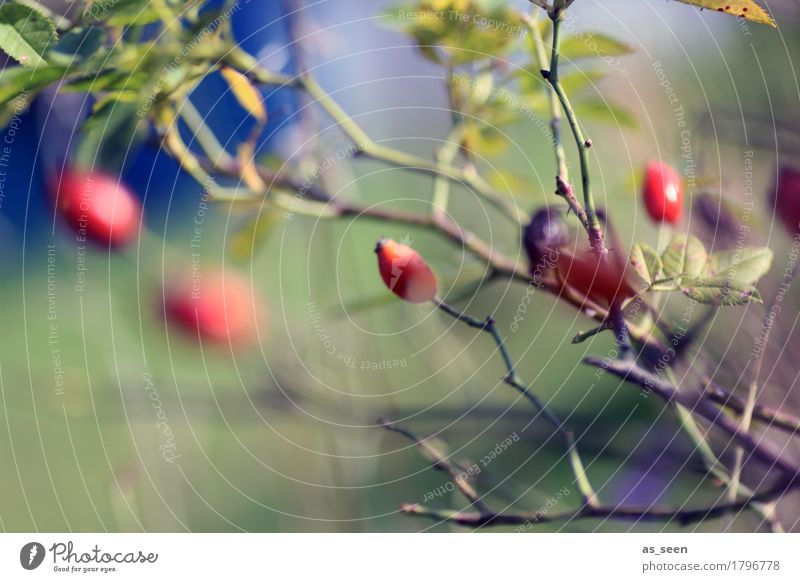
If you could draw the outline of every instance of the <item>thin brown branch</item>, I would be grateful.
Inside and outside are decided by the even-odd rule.
[[[694,414],[703,418],[727,435],[753,457],[763,462],[771,468],[776,467],[793,480],[800,478],[800,470],[795,463],[785,458],[781,451],[776,451],[770,444],[763,442],[750,433],[741,429],[739,423],[728,417],[699,392],[688,392],[680,391],[671,383],[645,370],[632,361],[612,360],[594,357],[584,359],[585,363],[605,370],[621,379],[639,386],[649,393],[655,393],[667,402],[680,404]]]
[[[383,419],[378,419],[377,424],[389,431],[402,435],[414,443],[425,455],[430,460],[433,467],[447,474],[448,478],[461,493],[478,511],[482,515],[488,515],[493,513],[488,507],[474,488],[470,485],[466,473],[452,462],[435,447],[430,444],[427,440],[419,437],[408,429]]]
[[[765,423],[770,427],[780,429],[795,434],[800,433],[800,418],[793,415],[762,404],[756,403],[753,410],[753,418]],[[746,405],[745,401],[717,384],[709,380],[705,386],[705,395],[714,402],[739,414],[743,413]]]
[[[721,503],[699,508],[662,508],[627,506],[584,506],[578,509],[551,513],[542,511],[534,512],[504,512],[488,514],[482,513],[432,509],[418,504],[408,504],[401,506],[401,512],[408,514],[443,522],[448,522],[470,527],[512,525],[521,525],[532,526],[538,523],[554,523],[588,519],[611,519],[621,521],[676,522],[682,525],[687,525],[740,512],[755,503],[767,503],[777,499],[799,485],[798,481],[784,480],[763,492],[734,502]]]

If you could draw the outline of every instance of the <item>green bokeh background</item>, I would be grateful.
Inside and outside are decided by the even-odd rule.
[[[15,275],[0,280],[0,401],[0,527],[6,530],[85,531],[405,531],[458,529],[398,515],[401,502],[418,502],[446,481],[407,442],[374,426],[378,416],[399,420],[422,435],[436,434],[458,458],[477,462],[510,434],[521,438],[482,470],[477,485],[495,506],[537,510],[563,486],[572,491],[554,510],[577,506],[579,502],[559,440],[500,379],[504,371],[490,340],[428,309],[392,300],[377,275],[372,247],[379,236],[410,237],[447,286],[483,274],[482,266],[431,232],[368,222],[320,222],[297,216],[280,224],[251,261],[234,262],[222,252],[232,234],[248,217],[243,211],[220,206],[204,225],[202,261],[208,265],[221,262],[250,278],[270,313],[258,347],[234,352],[192,344],[158,317],[160,279],[169,279],[187,255],[191,214],[171,217],[165,255],[158,232],[147,233],[140,248],[111,256],[99,250],[89,254],[86,291],[75,293],[76,255],[65,230],[56,238],[55,318],[65,389],[56,391],[48,321],[47,241],[29,239]],[[766,192],[774,172],[775,152],[769,141],[773,113],[780,128],[798,127],[796,74],[797,24],[788,19],[780,33],[751,24],[746,36],[736,22],[671,3],[646,2],[626,19],[624,1],[575,4],[583,26],[621,36],[639,49],[624,61],[630,76],[609,75],[595,90],[625,103],[641,121],[637,130],[587,122],[594,143],[592,164],[600,202],[610,209],[626,245],[641,239],[655,245],[666,236],[648,223],[635,193],[642,163],[656,156],[679,165],[679,136],[671,110],[651,64],[660,60],[687,113],[699,165],[712,188],[722,187],[734,202],[742,195],[742,151],[755,149],[756,192]],[[479,318],[493,312],[523,377],[579,435],[591,478],[604,500],[671,503],[710,502],[720,494],[704,478],[671,414],[657,401],[579,364],[583,355],[607,353],[613,346],[605,335],[575,347],[568,340],[592,322],[536,290],[519,331],[512,333],[509,326],[526,291],[523,285],[497,281],[456,304]],[[408,104],[444,107],[437,79],[396,80],[392,75],[436,71],[404,49],[404,60],[387,55],[381,67],[359,71],[364,56],[352,55],[318,73],[373,136],[389,145],[427,156],[447,131],[447,119],[441,109],[416,110]],[[432,179],[361,160],[346,160],[324,175],[322,183],[353,199],[426,211]],[[511,148],[487,160],[523,185],[516,202],[525,209],[557,201],[552,195],[553,160],[547,139],[527,125],[510,129]],[[519,230],[459,188],[451,195],[453,217],[520,261]],[[172,464],[164,461],[158,448],[164,441],[142,376],[151,375],[181,456]],[[679,526],[586,521],[537,526],[537,531],[658,531]],[[763,205],[761,230],[753,238],[784,251],[788,242],[774,231]],[[336,353],[355,360],[355,369],[327,352],[308,309],[313,302]],[[344,141],[332,129],[319,135],[320,149],[329,153]],[[376,44],[396,45],[402,38],[371,23]],[[405,361],[408,365],[389,371],[361,369],[362,362]],[[463,508],[463,499],[451,492],[430,502],[439,507]],[[757,522],[743,515],[734,527],[750,530]],[[753,143],[744,145],[740,105]],[[718,532],[721,523],[713,521],[691,529]],[[369,82],[366,88],[351,84],[360,73]]]

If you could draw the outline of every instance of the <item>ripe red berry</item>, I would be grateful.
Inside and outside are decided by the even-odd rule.
[[[788,232],[792,235],[800,233],[800,170],[786,166],[780,168],[773,192],[772,199],[777,217],[782,221]]]
[[[242,347],[251,343],[256,339],[258,325],[263,319],[263,309],[261,303],[253,296],[249,283],[234,272],[214,270],[209,272],[202,270],[186,275],[176,283],[168,285],[163,291],[164,313],[169,323],[173,323],[186,333],[195,336],[202,342],[221,345],[234,345]]]
[[[437,281],[435,275],[422,257],[415,250],[408,246],[389,239],[381,238],[374,249],[377,255],[380,274],[387,287],[400,298],[413,303],[423,303],[434,298],[437,291]]]
[[[646,168],[644,180],[643,196],[646,209],[653,222],[667,222],[671,224],[677,224],[682,216],[683,193],[682,181],[678,173],[669,165],[658,162],[651,162]]]
[[[530,222],[526,227],[523,234],[523,245],[528,255],[531,272],[549,267],[551,262],[548,257],[568,243],[570,238],[567,227],[562,218],[560,211],[551,207],[538,209],[533,215]]]
[[[68,168],[59,178],[54,179],[56,203],[59,212],[69,225],[88,240],[97,244],[115,247],[123,246],[133,241],[136,237],[142,217],[141,203],[128,187],[116,178],[99,171],[87,172]]]
[[[612,256],[599,257],[595,252],[587,252],[574,255],[566,251],[561,251],[558,260],[558,274],[565,284],[584,297],[590,299],[601,306],[609,306],[615,303],[620,303],[635,295],[635,291],[628,278],[623,262]]]

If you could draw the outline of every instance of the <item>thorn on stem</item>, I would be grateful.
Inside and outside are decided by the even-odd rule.
[[[592,146],[592,140],[587,138],[584,142],[584,146],[586,149],[590,149]]]
[[[545,80],[549,80],[550,78],[550,72],[551,71],[542,69],[541,72],[540,70],[542,76]]]

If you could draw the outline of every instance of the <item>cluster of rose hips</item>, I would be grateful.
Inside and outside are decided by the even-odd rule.
[[[524,231],[522,243],[528,255],[531,273],[549,273],[563,290],[577,294],[578,298],[605,307],[620,304],[637,293],[626,272],[627,258],[622,249],[616,249],[605,258],[585,249],[570,248],[570,236],[560,211],[553,208],[543,208],[535,211]],[[423,258],[412,248],[391,240],[381,239],[376,248],[381,277],[390,290],[403,299],[416,303],[429,301],[436,296],[437,285],[435,276]],[[679,173],[668,164],[653,161],[645,167],[642,197],[647,214],[656,223],[679,224],[683,213],[683,186]],[[773,208],[790,234],[800,234],[800,171],[785,166],[779,172],[773,192]]]
[[[523,234],[523,245],[528,255],[531,270],[547,271],[563,289],[602,307],[618,304],[637,294],[626,273],[627,260],[621,248],[605,257],[585,249],[571,248],[568,230],[559,210],[544,208],[535,211]],[[186,277],[167,282],[163,294],[163,312],[167,318],[187,332],[211,343],[243,345],[254,339],[262,309],[245,281],[237,275],[213,271],[204,274],[199,282]],[[142,222],[142,205],[132,191],[119,180],[102,172],[67,169],[54,184],[55,204],[64,220],[93,243],[108,248],[118,249],[135,242]],[[382,238],[376,245],[380,275],[387,287],[400,298],[413,303],[423,303],[437,298],[437,278],[426,261],[410,246]],[[667,164],[654,162],[646,166],[642,194],[647,213],[654,222],[676,224],[681,220],[683,208],[683,188],[679,174]],[[800,171],[786,167],[779,170],[772,201],[776,213],[791,234],[800,233]]]
[[[162,312],[169,322],[181,329],[186,334],[210,344],[244,346],[256,339],[257,325],[262,318],[263,309],[252,293],[246,280],[232,272],[214,267],[203,271],[197,276],[189,272],[176,275],[174,280],[166,280],[161,297]],[[59,214],[67,224],[96,246],[103,248],[118,250],[135,243],[142,227],[143,211],[139,198],[119,179],[100,171],[85,171],[69,167],[52,182],[52,191]]]
[[[561,287],[583,299],[603,307],[609,307],[634,296],[636,292],[627,275],[627,257],[618,249],[604,257],[585,249],[569,248],[570,236],[560,212],[554,208],[543,208],[534,212],[523,233],[523,245],[528,255],[531,273],[548,272]],[[380,273],[387,287],[394,293],[405,300],[416,303],[425,302],[435,298],[437,289],[436,278],[428,265],[416,251],[407,246],[391,240],[381,239],[376,248]],[[646,167],[643,192],[644,205],[653,221],[676,224],[682,216],[683,190],[680,178],[676,171],[666,164],[653,162]]]

